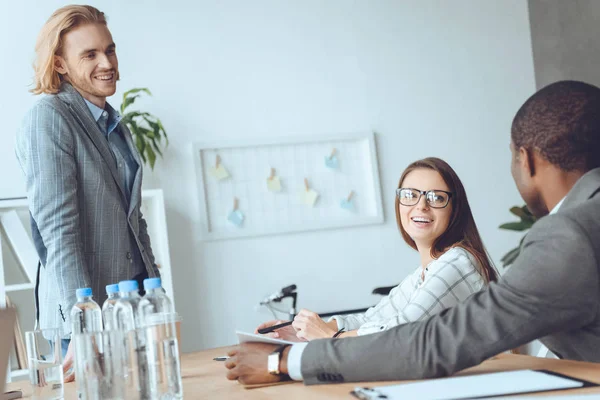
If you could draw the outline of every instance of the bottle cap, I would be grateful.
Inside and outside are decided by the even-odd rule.
[[[118,293],[119,291],[119,285],[117,284],[106,285],[106,293],[109,294]]]
[[[137,281],[133,280],[128,280],[126,281],[122,281],[118,284],[120,293],[121,292],[129,292],[137,290],[139,290],[139,286]]]
[[[149,290],[159,288],[161,287],[161,278],[148,278],[144,280],[143,285],[144,283],[144,288],[145,290]]]
[[[87,297],[92,296],[92,289],[90,288],[80,288],[76,290],[76,296],[79,297]]]

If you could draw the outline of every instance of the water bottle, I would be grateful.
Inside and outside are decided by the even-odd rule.
[[[92,288],[80,288],[76,290],[77,301],[71,311],[72,331],[73,335],[89,332],[100,332],[103,330],[102,319],[102,312],[99,305],[92,298]]]
[[[102,317],[104,326],[104,330],[112,330],[117,328],[114,324],[114,308],[117,301],[119,297],[119,288],[118,284],[112,284],[106,286],[106,292],[108,296],[104,303],[102,307]]]
[[[140,308],[144,317],[151,314],[162,313],[173,313],[173,308],[172,304],[161,284],[161,278],[149,278],[144,280],[144,288],[146,293],[141,302],[140,303]]]
[[[129,346],[133,351],[134,355],[132,359],[126,361],[128,365],[126,374],[134,381],[130,382],[138,389],[140,398],[144,400],[156,398],[155,391],[156,393],[155,385],[152,384],[148,362],[148,356],[146,346],[147,341],[145,331],[143,330],[144,324],[140,310],[140,304],[141,298],[138,291],[139,287],[137,281],[133,280],[119,282],[119,298],[114,307],[113,319],[114,325],[117,329],[126,333]]]
[[[146,292],[140,303],[140,309],[147,332],[147,351],[149,362],[149,374],[151,383],[156,389],[157,396],[161,399],[183,399],[183,391],[177,338],[175,327],[175,315],[171,301],[162,287],[160,278],[150,278],[144,280],[144,288]]]
[[[115,304],[113,316],[114,326],[116,329],[124,331],[130,331],[142,327],[141,316],[139,310],[139,305],[141,298],[138,291],[139,287],[137,281],[133,280],[119,282],[119,297]]]

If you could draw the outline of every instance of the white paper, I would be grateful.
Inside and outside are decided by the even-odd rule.
[[[439,400],[462,399],[522,393],[560,389],[578,388],[584,386],[581,382],[531,370],[521,370],[456,377],[426,380],[413,383],[377,387],[373,388],[379,394],[386,395],[389,400],[402,399]]]
[[[293,342],[285,340],[273,338],[267,336],[239,331],[236,331],[238,338],[239,343],[252,342],[262,343],[279,344],[296,344],[299,342]]]
[[[555,396],[548,396],[544,395],[542,400],[585,400],[598,399],[600,395],[596,394],[571,395]],[[510,397],[509,400],[531,400],[532,398],[531,396],[525,397],[518,396],[516,397]]]

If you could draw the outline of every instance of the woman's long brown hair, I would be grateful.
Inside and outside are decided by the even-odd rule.
[[[436,259],[450,248],[458,246],[463,248],[472,254],[478,263],[479,272],[486,283],[497,281],[498,275],[489,258],[480,236],[472,214],[464,187],[454,170],[443,160],[434,157],[430,157],[411,163],[403,172],[398,184],[398,188],[402,187],[402,183],[408,174],[417,169],[430,169],[439,173],[451,192],[452,211],[449,224],[445,232],[438,237],[434,242],[431,249],[431,258]],[[406,243],[414,249],[418,250],[416,244],[402,226],[399,209],[400,205],[398,197],[396,197],[395,204],[397,225]]]

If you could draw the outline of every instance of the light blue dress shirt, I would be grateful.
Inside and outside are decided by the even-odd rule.
[[[130,202],[132,189],[139,166],[124,138],[117,128],[121,120],[121,116],[113,107],[106,103],[105,110],[84,99],[92,115],[107,138],[112,153],[115,159],[117,168],[122,185],[125,191],[128,207]]]

